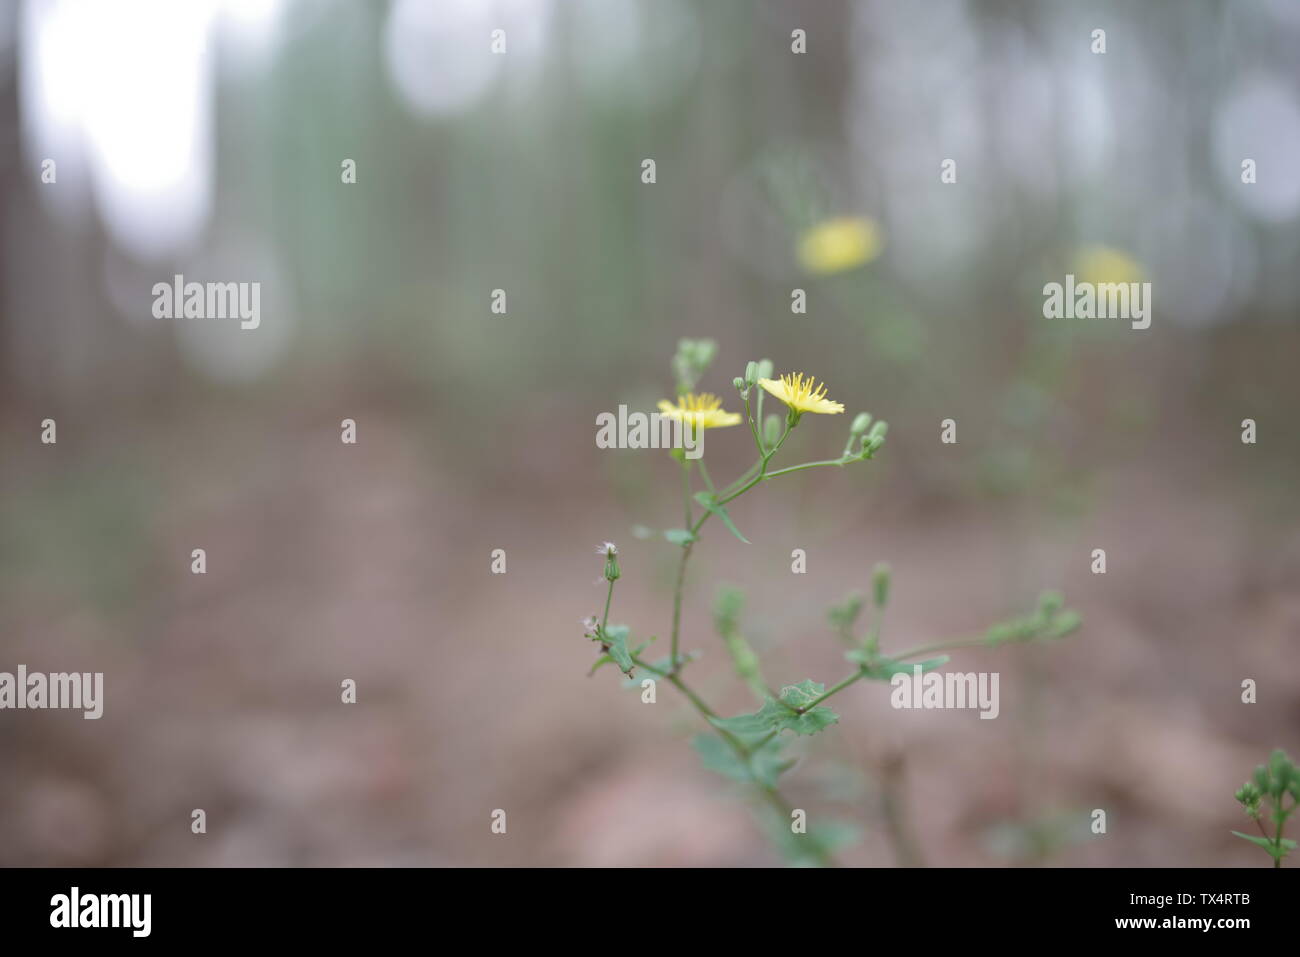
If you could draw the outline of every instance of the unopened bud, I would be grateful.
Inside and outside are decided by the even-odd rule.
[[[764,359],[757,362],[756,374],[756,378],[761,379],[771,379],[774,371],[774,365],[772,361],[768,359]]]
[[[603,576],[606,580],[612,583],[620,577],[621,573],[617,559],[618,550],[615,544],[611,542],[605,542],[597,548],[597,552],[605,556],[605,564]]]
[[[751,360],[747,364],[744,376],[744,381],[747,386],[751,386],[757,381],[757,372],[758,364]]]
[[[851,427],[851,435],[856,436],[865,433],[871,421],[871,416],[867,412],[862,412],[857,415],[853,421]]]
[[[891,567],[886,563],[881,562],[876,564],[873,570],[873,592],[874,602],[877,608],[882,609],[888,604],[891,574]]]
[[[764,424],[764,439],[766,444],[769,449],[775,446],[780,438],[782,418],[778,415],[773,414],[766,417]]]

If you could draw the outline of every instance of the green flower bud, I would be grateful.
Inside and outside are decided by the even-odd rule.
[[[1260,765],[1255,769],[1253,781],[1260,793],[1269,793],[1271,789],[1271,784],[1267,767],[1263,765]]]
[[[621,573],[617,558],[618,551],[616,545],[611,542],[606,542],[597,547],[597,552],[605,556],[605,565],[603,575],[606,580],[612,583],[620,577]]]
[[[882,562],[875,565],[873,571],[873,588],[874,602],[877,608],[882,609],[887,605],[889,595],[891,575],[891,567],[886,563]]]
[[[764,440],[767,448],[770,449],[779,441],[781,432],[781,423],[782,419],[779,415],[773,414],[766,417],[764,424]]]
[[[716,596],[713,610],[715,627],[720,634],[725,636],[735,631],[744,601],[744,594],[740,589],[730,586],[722,586],[718,591]]]
[[[871,416],[867,412],[862,412],[857,415],[851,424],[851,436],[858,436],[865,433],[871,421]]]
[[[1290,784],[1293,771],[1292,765],[1284,751],[1279,749],[1272,752],[1269,763],[1270,767],[1270,776],[1272,784],[1272,794],[1276,797],[1280,797]]]
[[[828,620],[836,629],[846,633],[850,631],[861,611],[865,599],[860,593],[855,591],[849,594],[842,603],[832,606],[828,611]],[[846,638],[851,636],[845,634]]]
[[[733,387],[739,392],[745,393],[746,388],[745,380],[740,377],[735,377],[733,380]]]
[[[774,371],[774,365],[772,361],[768,359],[764,359],[757,362],[756,373],[756,379],[761,378],[768,379],[772,378]]]

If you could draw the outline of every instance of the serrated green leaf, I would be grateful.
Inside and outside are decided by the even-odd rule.
[[[765,715],[770,725],[777,730],[790,730],[800,735],[811,735],[839,721],[838,714],[826,706],[817,706],[808,711],[800,713],[781,703],[769,699],[758,714]]]
[[[707,492],[697,492],[695,497],[696,502],[720,519],[731,533],[741,541],[747,544],[752,544],[737,528],[724,507],[717,503],[713,495]]]
[[[798,684],[785,686],[779,691],[780,700],[792,708],[800,708],[809,704],[825,692],[825,685],[814,682],[810,679],[806,679]]]
[[[818,706],[802,712],[798,709],[805,707],[825,692],[825,686],[807,679],[797,685],[787,686],[780,691],[781,701],[767,697],[759,712],[724,718],[710,718],[714,725],[739,737],[744,743],[764,737],[775,731],[791,730],[800,735],[812,735],[838,721],[838,715],[830,707]]]
[[[696,540],[696,536],[686,529],[678,528],[666,529],[663,534],[666,540],[673,544],[680,546],[684,546]]]

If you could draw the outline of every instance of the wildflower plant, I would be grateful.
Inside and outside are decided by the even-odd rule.
[[[799,373],[776,375],[771,360],[751,361],[733,383],[743,413],[726,411],[717,396],[693,391],[716,355],[716,345],[710,340],[681,340],[672,363],[679,397],[659,403],[661,412],[699,430],[746,424],[758,455],[751,466],[728,484],[714,483],[703,457],[692,461],[676,448],[670,453],[681,471],[684,525],[662,532],[667,542],[679,549],[672,598],[671,631],[668,654],[651,662],[645,655],[654,638],[634,640],[630,626],[609,622],[614,586],[622,576],[617,547],[608,541],[596,549],[604,559],[605,600],[603,613],[583,620],[585,635],[600,646],[591,674],[612,663],[637,687],[637,671],[675,686],[709,728],[691,742],[707,768],[752,790],[774,843],[792,863],[831,864],[835,850],[856,840],[856,828],[839,822],[819,821],[802,830],[790,825],[798,813],[778,788],[779,779],[798,761],[787,749],[793,739],[818,734],[840,720],[828,701],[859,681],[889,681],[895,675],[942,668],[951,650],[1060,639],[1076,629],[1081,619],[1055,592],[1044,593],[1032,612],[992,626],[977,636],[927,644],[888,655],[881,647],[881,629],[890,589],[890,568],[879,563],[873,571],[869,621],[862,630],[857,625],[869,598],[855,591],[827,612],[830,626],[847,647],[848,674],[830,685],[807,678],[778,686],[771,683],[756,652],[744,637],[740,621],[745,596],[737,589],[723,586],[713,605],[713,624],[738,678],[759,702],[755,711],[725,717],[707,703],[683,676],[696,655],[681,653],[682,609],[689,560],[708,522],[713,518],[741,542],[749,543],[728,512],[727,505],[764,484],[797,472],[827,467],[844,467],[872,460],[885,443],[889,425],[862,411],[853,418],[840,455],[776,468],[774,461],[791,433],[808,416],[844,414],[845,405],[828,397],[826,386]],[[781,405],[764,418],[765,396]]]
[[[1259,765],[1250,779],[1233,795],[1261,831],[1261,837],[1233,830],[1233,834],[1262,848],[1273,860],[1275,868],[1280,868],[1284,857],[1297,846],[1296,840],[1283,837],[1283,830],[1286,822],[1300,804],[1300,770],[1281,749],[1272,752],[1267,763]],[[1267,803],[1272,832],[1265,826],[1263,809]]]

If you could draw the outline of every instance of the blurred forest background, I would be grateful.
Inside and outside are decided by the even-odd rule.
[[[603,601],[595,543],[612,538],[624,551],[614,619],[666,637],[675,547],[632,530],[680,524],[676,466],[661,452],[597,450],[594,417],[623,403],[648,411],[674,388],[668,365],[679,337],[715,338],[721,357],[701,386],[726,397],[749,358],[823,378],[850,416],[806,421],[778,462],[838,455],[851,413],[864,409],[890,422],[889,442],[871,464],[783,477],[734,507],[749,547],[712,526],[693,557],[683,647],[704,651],[694,682],[728,714],[747,706],[708,618],[719,582],[748,589],[744,626],[776,682],[834,681],[847,670],[824,611],[886,560],[895,568],[886,649],[970,633],[1030,607],[1040,588],[1061,588],[1085,625],[1061,645],[959,654],[950,668],[1001,671],[1001,716],[891,710],[886,686],[860,684],[836,699],[842,723],[805,743],[787,785],[796,805],[861,829],[846,864],[1261,865],[1264,855],[1228,834],[1246,821],[1231,795],[1274,746],[1300,757],[1300,429],[1300,5],[1286,0],[1113,2],[687,2],[683,0],[244,0],[237,2],[4,0],[0,14],[0,669],[104,671],[106,713],[0,712],[0,865],[779,864],[732,787],[703,768],[686,742],[699,722],[666,685],[650,708],[606,670],[586,678],[594,654],[578,623]],[[1042,287],[1099,260],[1153,282],[1153,326],[1042,318]],[[189,280],[261,282],[262,325],[152,318],[152,285],[179,272]],[[810,272],[795,253],[805,229],[842,215],[868,223],[880,246],[854,268]],[[744,428],[709,435],[715,479],[749,464]],[[1088,833],[1091,809],[1108,810],[1109,834]],[[508,810],[508,835],[489,833],[492,809]],[[791,549],[807,550],[808,574],[790,574]],[[358,704],[340,704],[341,679],[357,680]],[[357,420],[357,445],[338,441],[342,418]],[[957,420],[957,445],[938,442],[943,418]],[[42,419],[57,420],[57,445],[40,444]],[[506,549],[508,574],[489,573],[493,548]],[[791,314],[791,289],[807,290],[807,315]],[[1107,550],[1107,575],[1090,573],[1092,549]],[[1242,419],[1258,421],[1258,444],[1241,443]],[[191,834],[191,809],[207,811],[208,833]],[[1258,704],[1240,702],[1244,678],[1259,682]],[[190,550],[202,547],[208,573],[190,574]],[[507,315],[488,309],[495,288],[507,290]]]

